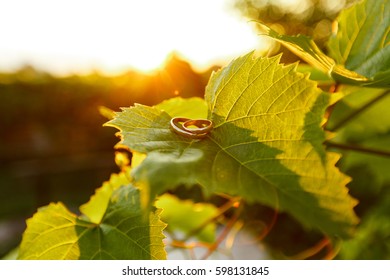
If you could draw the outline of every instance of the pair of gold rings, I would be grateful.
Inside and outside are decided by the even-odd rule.
[[[170,124],[174,132],[182,136],[193,139],[200,139],[205,138],[210,131],[211,131],[213,126],[212,121],[205,119],[195,119],[195,120],[187,118],[181,117],[176,117],[171,119]]]

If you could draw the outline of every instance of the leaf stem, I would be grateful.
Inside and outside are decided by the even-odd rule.
[[[318,243],[311,247],[291,257],[290,258],[290,259],[301,260],[307,259],[314,256],[319,253],[326,247],[330,245],[330,240],[326,237],[325,237],[318,242]]]
[[[340,242],[336,242],[336,244],[333,244],[333,242],[329,242],[327,246],[327,251],[326,255],[321,259],[326,260],[331,260],[335,258],[338,254],[339,253],[341,248],[341,244]]]
[[[381,156],[390,157],[390,151],[387,151],[370,148],[364,147],[357,145],[350,144],[346,144],[331,142],[328,141],[324,143],[327,147],[331,147],[340,149],[345,150],[350,150],[360,152],[377,155]]]
[[[387,90],[373,99],[358,109],[354,111],[343,119],[342,119],[337,123],[334,125],[332,129],[329,130],[333,131],[336,131],[342,127],[347,123],[350,121],[365,110],[374,104],[378,101],[385,97],[389,92],[390,94],[390,90]]]
[[[280,213],[275,209],[274,213],[273,214],[272,219],[269,225],[267,225],[263,231],[256,237],[256,241],[260,242],[262,240],[266,237],[273,228],[276,223],[278,217],[278,213]]]
[[[261,230],[258,234],[254,236],[255,237],[247,242],[240,242],[240,244],[244,244],[247,245],[252,244],[259,243],[266,237],[276,224],[279,213],[278,210],[275,209],[270,221],[269,224],[265,224],[265,222],[261,221],[257,221],[261,223],[261,225],[259,227],[262,229]]]
[[[225,238],[233,227],[234,225],[237,221],[241,213],[243,208],[243,204],[241,202],[233,216],[229,221],[224,229],[215,242],[211,245],[206,253],[202,258],[204,260],[208,258],[218,247],[220,244]]]

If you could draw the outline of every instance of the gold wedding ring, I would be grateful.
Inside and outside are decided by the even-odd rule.
[[[185,129],[187,131],[197,134],[202,134],[210,132],[212,128],[212,123],[210,120],[202,119],[197,119],[195,120],[188,120],[183,123],[183,129]],[[195,126],[195,128],[191,127],[189,126]]]
[[[201,139],[206,137],[208,133],[212,130],[212,121],[204,119],[199,119],[193,120],[188,118],[180,117],[176,117],[171,119],[170,124],[174,132],[185,137],[193,139]]]

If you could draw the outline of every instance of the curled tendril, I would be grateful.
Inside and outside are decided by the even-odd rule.
[[[213,126],[212,121],[204,119],[199,119],[193,120],[188,118],[180,117],[171,118],[170,125],[174,132],[182,136],[193,139],[200,139],[205,138],[210,131],[211,131]]]

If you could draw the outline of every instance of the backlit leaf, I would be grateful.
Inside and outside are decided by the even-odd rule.
[[[168,194],[161,195],[156,202],[156,207],[163,209],[161,215],[161,219],[168,224],[167,230],[174,231],[180,231],[186,235],[195,236],[201,241],[212,243],[215,239],[216,224],[213,220],[218,214],[218,208],[212,204],[204,203],[195,203],[190,200],[183,201],[172,195]]]
[[[343,65],[348,69],[360,74],[373,80],[375,85],[389,87],[390,85],[390,25],[390,1],[365,0],[347,9],[342,11],[337,20],[338,24],[338,30],[336,35],[329,40],[328,46],[330,56],[335,59],[336,63]]]
[[[285,46],[297,55],[307,62],[331,76],[335,79],[343,83],[352,84],[364,84],[371,83],[370,79],[355,72],[347,69],[341,65],[337,65],[333,59],[322,52],[311,38],[303,35],[292,36],[279,34],[275,31],[265,25],[261,25],[264,30],[266,31],[266,35],[274,39]]]
[[[118,174],[112,174],[110,180],[103,183],[102,187],[98,188],[95,193],[87,203],[80,206],[80,211],[92,222],[97,224],[100,223],[107,209],[107,207],[110,201],[111,196],[114,191],[122,186],[127,185],[131,182],[129,180],[125,173],[123,172]]]
[[[390,26],[390,1],[365,0],[341,12],[337,20],[339,27],[336,35],[329,40],[329,56],[323,53],[311,38],[302,35],[294,36],[282,35],[262,24],[260,24],[268,36],[278,41],[309,63],[329,74],[338,82],[348,84],[352,84],[375,87],[390,87],[390,47],[389,42],[390,38],[389,34]]]
[[[120,129],[121,140],[120,144],[147,155],[145,159],[132,173],[136,183],[149,190],[151,199],[156,195],[180,185],[189,185],[198,184],[202,186],[206,194],[221,192],[242,197],[249,202],[258,202],[289,213],[306,226],[317,228],[328,234],[335,234],[345,237],[351,234],[357,219],[353,211],[356,201],[348,195],[348,190],[345,186],[349,179],[334,166],[340,157],[334,153],[327,153],[322,145],[325,138],[322,128],[324,110],[329,105],[329,96],[316,88],[316,84],[302,74],[296,72],[294,65],[284,67],[278,63],[279,57],[253,59],[251,53],[233,61],[229,66],[213,74],[206,89],[205,99],[208,107],[208,118],[214,122],[214,128],[206,138],[201,140],[190,139],[174,133],[170,128],[171,115],[157,108],[138,105],[125,109],[107,124]]]
[[[165,259],[166,255],[162,241],[163,237],[162,231],[165,226],[159,219],[160,210],[152,211],[149,216],[142,212],[140,205],[138,189],[129,185],[120,188],[113,192],[103,218],[100,223],[92,223],[72,213],[61,203],[53,203],[45,207],[40,208],[36,214],[27,221],[27,228],[24,234],[19,253],[19,259]]]
[[[166,100],[156,106],[159,109],[166,112],[173,117],[184,117],[194,119],[201,119],[207,117],[207,106],[204,100],[200,98],[196,97],[185,99],[179,97]]]

